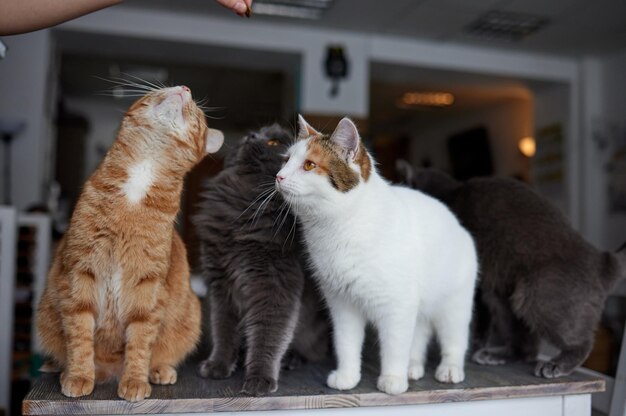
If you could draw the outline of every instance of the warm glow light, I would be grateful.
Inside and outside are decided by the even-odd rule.
[[[441,92],[407,92],[402,97],[400,104],[406,106],[438,106],[436,107],[448,106],[454,103],[454,97],[451,93]]]
[[[519,140],[518,146],[522,154],[530,158],[534,156],[536,152],[536,143],[534,138],[532,137],[525,137]]]

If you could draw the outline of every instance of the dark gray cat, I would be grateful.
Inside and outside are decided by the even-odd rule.
[[[479,288],[490,315],[486,342],[473,354],[473,360],[481,364],[497,365],[513,359],[536,361],[540,339],[544,339],[560,349],[560,354],[546,362],[537,362],[534,375],[552,378],[569,374],[586,359],[593,345],[595,331],[607,296],[619,280],[626,276],[626,251],[622,247],[617,253],[601,252],[587,242],[574,230],[559,210],[523,183],[506,178],[476,178],[462,183],[441,172],[431,169],[414,169],[404,161],[398,163],[398,173],[405,183],[442,201],[457,215],[460,221],[472,234],[475,239],[479,256],[481,274]]]
[[[293,360],[299,357],[312,361],[324,359],[328,348],[328,325],[321,298],[306,275],[297,224],[279,195],[275,194],[274,187],[275,176],[283,162],[283,156],[291,141],[289,133],[278,125],[272,125],[246,136],[225,160],[225,170],[206,183],[194,224],[200,241],[201,260],[209,289],[207,299],[209,303],[212,353],[199,367],[200,376],[219,379],[230,377],[235,369],[240,349],[245,340],[245,375],[243,391],[256,396],[276,391],[281,362],[290,347]]]

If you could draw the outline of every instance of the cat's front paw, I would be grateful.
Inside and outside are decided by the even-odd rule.
[[[488,348],[481,348],[475,352],[472,356],[472,361],[473,361],[481,365],[502,365],[506,363],[506,360],[503,355],[499,354],[495,354],[491,352]]]
[[[440,364],[436,370],[435,377],[436,380],[443,383],[458,383],[463,381],[465,377],[463,368],[455,365]]]
[[[425,369],[423,364],[415,362],[411,362],[411,363],[408,370],[408,378],[411,380],[418,380],[422,378],[423,377],[425,373]]]
[[[333,389],[342,390],[348,390],[354,388],[359,383],[360,379],[360,374],[351,374],[347,372],[340,372],[337,370],[333,370],[329,375],[327,379],[327,385]]]
[[[408,381],[406,377],[397,376],[391,375],[382,375],[378,378],[377,387],[382,392],[392,395],[400,394],[408,390]]]
[[[67,376],[63,373],[61,376],[61,387],[63,395],[70,397],[79,397],[91,394],[94,388],[94,379],[92,378],[81,376]]]
[[[254,376],[246,377],[243,385],[242,392],[255,396],[260,396],[268,394],[276,391],[278,387],[276,380],[270,377]]]
[[[214,361],[208,359],[201,362],[198,367],[198,372],[201,377],[205,378],[209,377],[213,379],[225,379],[231,377],[236,367],[236,363],[229,364],[229,363]]]
[[[159,365],[151,369],[149,375],[149,379],[152,384],[164,385],[168,385],[175,384],[177,380],[177,373],[176,369],[171,366],[167,365]]]
[[[118,386],[118,396],[123,399],[131,402],[135,402],[143,400],[149,397],[151,393],[151,388],[150,384],[146,381],[134,379],[128,379],[122,378]]]
[[[553,361],[539,361],[535,368],[535,377],[551,378],[555,378],[567,375],[571,372],[564,371],[558,364]]]

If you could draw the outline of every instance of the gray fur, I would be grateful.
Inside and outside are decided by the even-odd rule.
[[[626,275],[626,252],[622,249],[615,253],[598,251],[577,233],[558,209],[521,182],[503,178],[475,178],[461,184],[442,172],[430,169],[412,169],[405,161],[397,165],[399,175],[412,187],[431,195],[445,203],[472,234],[476,241],[481,270],[480,283],[481,296],[490,313],[488,335],[472,358],[480,364],[500,364],[512,359],[536,360],[540,340],[544,339],[560,349],[560,354],[546,362],[538,362],[535,371],[536,376],[551,378],[569,374],[586,359],[593,345],[594,333],[600,319],[606,298],[618,281]]]
[[[281,166],[291,138],[287,131],[276,124],[246,136],[227,157],[224,170],[206,184],[194,222],[200,241],[201,259],[209,290],[208,297],[211,323],[212,351],[209,357],[199,365],[199,372],[203,377],[226,378],[231,376],[237,364],[240,347],[245,343],[245,375],[243,391],[255,395],[265,394],[276,390],[281,364],[290,345],[292,350],[284,361],[290,368],[302,358],[313,361],[323,359],[328,349],[328,325],[321,298],[309,280],[303,267],[302,250],[296,221],[274,189],[275,176]],[[280,141],[276,147],[267,145],[271,139]]]

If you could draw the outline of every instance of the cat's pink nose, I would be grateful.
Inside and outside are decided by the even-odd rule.
[[[183,85],[180,87],[185,91],[191,93],[190,89],[187,86]]]
[[[284,180],[285,179],[284,177],[280,175],[276,175],[276,178],[277,182],[280,182]]]

